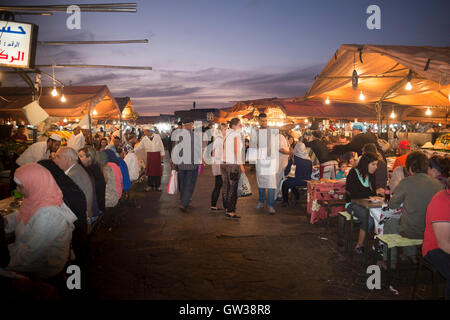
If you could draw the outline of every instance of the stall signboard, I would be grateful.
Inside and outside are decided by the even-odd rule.
[[[35,62],[38,26],[33,24],[20,22],[6,21],[0,20],[0,66],[19,68],[34,68]]]

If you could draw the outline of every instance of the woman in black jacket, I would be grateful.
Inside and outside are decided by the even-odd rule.
[[[378,160],[377,168],[374,174],[375,176],[375,188],[377,195],[384,196],[385,191],[386,189],[388,178],[388,172],[387,165],[381,154],[378,151],[375,144],[373,143],[369,143],[365,145],[364,146],[362,150],[363,154],[366,153],[371,152],[375,154],[377,154],[378,158],[379,162]]]
[[[365,230],[367,216],[366,211],[367,209],[351,202],[354,199],[363,199],[376,195],[375,182],[375,176],[374,174],[377,168],[378,160],[377,154],[369,152],[364,154],[363,154],[356,168],[351,169],[347,177],[346,184],[346,200],[347,202],[346,207],[348,212],[353,214],[358,218],[361,223],[359,237],[355,249],[356,252],[360,254],[363,252],[363,244],[367,232],[373,228],[374,224],[373,218],[369,217],[369,230]]]

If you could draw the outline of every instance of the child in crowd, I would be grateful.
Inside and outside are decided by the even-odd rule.
[[[339,170],[336,175],[336,179],[343,179],[347,177],[348,171],[348,163],[345,161],[340,161],[339,164]]]

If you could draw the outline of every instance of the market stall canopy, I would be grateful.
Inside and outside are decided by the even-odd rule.
[[[120,114],[121,112],[122,118],[123,120],[127,120],[131,118],[134,111],[132,107],[132,103],[130,97],[117,97],[115,98],[119,108]]]
[[[51,95],[52,87],[42,87],[42,93],[39,98],[39,105],[52,117],[64,117],[69,120],[82,117],[87,114],[91,103],[93,104],[92,113],[92,119],[96,120],[111,119],[119,119],[119,108],[117,103],[107,86],[103,85],[97,86],[72,86],[64,87],[63,93],[66,98],[66,102],[62,102],[59,96],[55,97]],[[0,99],[0,117],[4,118],[8,117],[24,119],[22,108],[32,102],[32,93],[30,88],[26,87],[0,87],[0,95],[5,99]]]
[[[338,49],[333,57],[316,78],[313,84],[305,96],[300,98],[319,98],[324,100],[328,97],[331,101],[346,102],[358,102],[361,90],[365,97],[364,102],[386,101],[404,105],[417,106],[435,106],[446,107],[450,106],[449,96],[450,92],[450,47],[432,47],[402,46],[344,44]],[[358,83],[356,91],[352,85],[352,74],[355,69],[358,75]],[[408,91],[405,87],[409,80],[413,87]]]
[[[266,113],[269,118],[286,118],[286,111],[280,99],[276,98],[267,98],[265,99],[252,100],[244,101],[239,101],[233,106],[229,108],[225,109],[220,109],[218,113],[218,118],[219,122],[225,121],[237,117],[245,117],[249,119],[253,118],[261,113]]]
[[[376,119],[377,116],[374,108],[370,108],[365,105],[354,103],[339,103],[335,102],[328,104],[326,104],[319,100],[306,100],[299,102],[295,102],[283,101],[283,105],[289,117],[311,117],[331,119],[349,119],[353,120],[354,118],[363,119]]]
[[[229,120],[234,117],[244,117],[249,118],[262,112],[273,113],[275,110],[283,113],[284,118],[306,118],[311,117],[331,119],[352,119],[356,118],[367,119],[376,119],[376,113],[374,108],[365,105],[354,103],[335,103],[326,104],[320,100],[305,100],[301,101],[297,99],[284,99],[272,98],[268,99],[252,100],[238,103],[229,109],[224,109],[219,111],[219,119],[224,121]]]

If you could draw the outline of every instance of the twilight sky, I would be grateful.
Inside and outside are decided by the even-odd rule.
[[[121,45],[38,46],[37,64],[53,64],[51,59],[60,64],[102,64],[152,66],[154,71],[103,69],[56,69],[56,77],[67,85],[107,85],[115,96],[131,96],[136,112],[142,115],[155,115],[191,108],[194,100],[199,108],[232,106],[235,101],[271,97],[292,97],[304,94],[312,83],[314,76],[319,73],[340,45],[345,43],[450,46],[450,0],[391,0],[387,1],[363,0],[166,0],[139,0],[130,2],[137,2],[137,13],[81,13],[81,30],[67,30],[66,25],[67,13],[54,13],[51,17],[16,16],[17,21],[31,22],[39,25],[39,40],[102,40],[149,39],[149,44]],[[373,3],[381,7],[381,30],[369,30],[366,26],[366,8]],[[57,0],[35,1],[9,0],[0,0],[3,5],[72,4],[77,1]],[[14,78],[3,76],[3,86],[24,84]],[[80,0],[79,3],[103,3],[120,2],[112,0],[96,1]],[[44,84],[52,84],[45,79]]]

